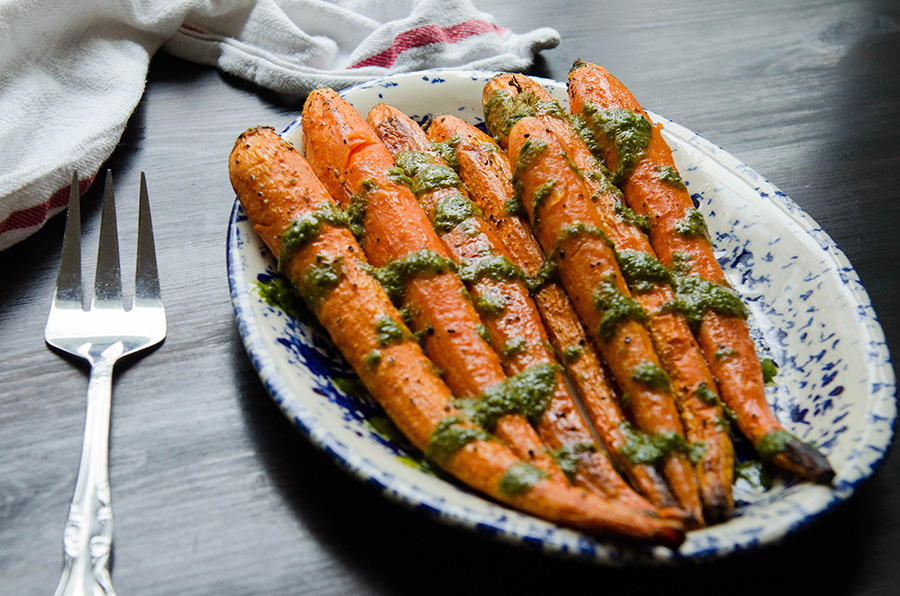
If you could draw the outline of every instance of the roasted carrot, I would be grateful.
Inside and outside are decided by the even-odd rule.
[[[509,153],[522,203],[531,220],[535,235],[545,250],[558,265],[560,277],[582,320],[590,331],[621,389],[637,427],[626,431],[632,436],[624,448],[632,459],[660,462],[681,507],[699,523],[703,523],[702,508],[691,461],[703,446],[687,444],[678,411],[670,390],[670,381],[661,366],[650,337],[642,323],[647,314],[631,295],[617,264],[614,249],[601,228],[602,224],[578,174],[572,169],[569,158],[557,136],[540,119],[529,117],[518,121],[510,132]]]
[[[628,442],[622,424],[626,419],[592,340],[587,334],[570,300],[553,275],[547,275],[553,268],[526,224],[518,215],[507,213],[506,206],[516,201],[511,180],[512,174],[506,156],[490,137],[475,127],[452,115],[439,115],[430,122],[428,133],[435,142],[453,146],[459,174],[473,199],[509,251],[510,259],[533,280],[541,283],[532,284],[533,296],[553,345],[558,353],[563,355],[563,362],[610,457],[639,491],[659,508],[678,506],[665,479],[653,466],[632,462],[620,455],[620,450]]]
[[[530,370],[543,370],[544,381],[554,386],[545,409],[531,421],[540,436],[569,478],[579,485],[642,509],[656,509],[625,483],[613,467],[606,454],[600,450],[582,416],[564,378],[528,289],[524,272],[512,263],[506,249],[469,198],[457,175],[435,149],[430,139],[417,123],[391,105],[376,105],[368,114],[367,120],[385,144],[397,164],[411,180],[411,188],[457,266],[478,310],[491,344],[501,357],[505,372],[512,377]]]
[[[411,328],[421,335],[425,352],[442,371],[444,379],[457,397],[489,404],[487,392],[498,392],[507,379],[497,356],[479,333],[480,320],[447,252],[408,186],[403,183],[388,150],[365,120],[335,92],[329,89],[317,89],[310,94],[304,106],[302,122],[306,157],[313,171],[337,201],[349,209],[352,227],[361,237],[360,243],[370,264],[380,269],[379,277],[394,299],[402,303]],[[514,402],[506,399],[507,412],[501,408],[491,419],[488,430],[507,442],[517,455],[559,480],[567,480],[523,414],[513,410]]]
[[[625,213],[621,193],[611,182],[606,167],[593,155],[569,116],[543,87],[525,75],[503,74],[492,78],[484,87],[484,102],[487,122],[496,129],[501,143],[503,133],[509,129],[508,121],[530,115],[539,117],[560,139],[568,156],[579,173],[602,222],[601,228],[614,245],[618,264],[634,297],[647,313],[646,324],[661,362],[672,383],[672,392],[679,408],[689,442],[706,446],[695,467],[706,517],[710,522],[728,518],[733,510],[732,488],[734,464],[734,451],[715,382],[698,344],[683,314],[668,307],[675,298],[669,282],[670,274],[659,261],[647,237],[639,226],[637,218]]]
[[[683,540],[683,531],[675,521],[660,520],[549,479],[517,458],[510,450],[471,423],[452,404],[450,390],[433,371],[433,366],[409,333],[382,287],[368,272],[362,261],[362,250],[345,226],[348,222],[299,153],[269,128],[254,128],[240,135],[228,160],[231,183],[256,231],[279,260],[283,272],[288,276],[370,392],[409,440],[459,480],[502,502],[557,523],[604,535],[618,535],[674,547]],[[377,325],[387,317],[393,319],[402,333],[386,345]],[[381,354],[373,364],[372,353]]]
[[[631,93],[602,67],[579,61],[569,74],[570,103],[573,112],[582,115],[594,132],[607,165],[615,174],[629,208],[650,222],[650,242],[663,264],[679,273],[675,286],[678,296],[674,304],[680,307],[696,329],[698,341],[716,378],[723,401],[734,413],[738,427],[752,442],[763,459],[803,477],[822,483],[830,483],[834,473],[824,455],[786,431],[772,412],[766,399],[762,370],[745,320],[748,314],[746,307],[731,287],[715,257],[702,214],[696,209],[675,167],[670,148],[661,136],[661,125],[654,125]]]

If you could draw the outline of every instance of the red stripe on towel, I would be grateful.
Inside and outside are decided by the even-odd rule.
[[[508,30],[494,24],[479,20],[469,20],[450,27],[442,27],[435,25],[428,25],[406,31],[398,35],[391,46],[385,50],[362,60],[348,68],[354,69],[368,66],[391,67],[401,53],[410,49],[437,43],[456,43],[472,36],[487,33],[494,33],[500,36]]]
[[[46,221],[50,211],[68,205],[69,187],[67,186],[54,193],[48,200],[41,204],[14,212],[7,217],[4,221],[0,222],[0,235],[11,231],[28,228],[40,225]],[[94,178],[93,176],[79,181],[79,188],[82,195],[89,188]]]

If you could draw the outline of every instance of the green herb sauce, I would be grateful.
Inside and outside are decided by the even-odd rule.
[[[260,297],[264,302],[270,306],[280,309],[292,317],[297,320],[305,321],[314,320],[311,316],[300,297],[292,286],[285,280],[279,277],[275,277],[266,282],[256,282],[256,286]]]
[[[421,249],[402,258],[391,262],[379,268],[373,270],[372,274],[382,285],[392,301],[396,303],[400,301],[408,281],[412,277],[438,274],[450,271],[455,271],[456,267],[453,261],[427,249]]]
[[[676,223],[674,229],[679,234],[686,237],[702,237],[709,241],[710,237],[708,229],[703,215],[695,208],[690,208],[686,213],[685,217]]]
[[[651,291],[657,283],[666,284],[670,279],[669,271],[652,255],[642,251],[624,249],[616,252],[617,263],[628,286],[633,292],[638,293]]]
[[[503,494],[512,497],[521,495],[526,493],[548,477],[547,473],[525,462],[517,462],[509,467],[499,481],[498,487]]]
[[[455,169],[459,169],[458,154],[458,146],[461,140],[459,136],[454,135],[454,136],[443,142],[432,142],[432,149],[450,166]]]
[[[792,441],[800,441],[794,435],[784,430],[776,430],[766,435],[759,440],[755,446],[758,454],[763,461],[769,461],[783,452],[787,444]]]
[[[640,114],[630,110],[621,108],[603,109],[592,103],[585,103],[583,109],[587,120],[593,128],[596,134],[601,135],[614,145],[618,166],[614,174],[614,178],[618,183],[624,179],[643,156],[650,141],[652,126],[649,121]]]
[[[490,288],[481,293],[475,303],[475,307],[482,316],[496,316],[502,313],[508,304],[503,294],[494,288]]]
[[[412,191],[418,196],[428,192],[443,188],[453,188],[460,187],[461,183],[459,178],[455,171],[450,167],[445,165],[434,163],[429,163],[423,167],[412,177],[411,184]]]
[[[464,426],[464,420],[458,416],[450,416],[441,420],[430,435],[424,451],[425,457],[441,465],[445,464],[453,454],[470,443],[483,440],[491,440],[491,436],[481,428]]]
[[[677,189],[687,189],[681,177],[675,168],[671,166],[655,166],[654,169],[657,174],[657,178],[661,181]]]
[[[632,369],[631,375],[631,379],[641,383],[654,390],[669,390],[669,379],[665,372],[657,365],[649,361],[643,361]]]
[[[600,337],[604,342],[612,339],[621,323],[627,320],[644,321],[648,315],[634,298],[627,296],[620,291],[615,281],[610,279],[600,283],[594,292],[594,308],[602,314],[598,332]]]
[[[378,349],[373,349],[365,356],[364,360],[364,364],[366,368],[370,370],[374,368],[381,362],[382,358],[382,354]]]
[[[612,248],[613,244],[603,230],[598,227],[582,222],[576,222],[566,227],[557,237],[550,252],[550,259],[553,260],[558,256],[561,246],[566,241],[581,236],[591,236],[599,238],[608,246]]]
[[[460,193],[456,193],[444,197],[436,204],[432,218],[432,223],[433,227],[438,234],[444,234],[450,231],[463,222],[473,217],[481,217],[483,212],[469,199]]]
[[[377,319],[375,325],[376,337],[379,347],[384,347],[401,342],[405,337],[405,329],[389,315],[380,315]]]
[[[322,255],[317,255],[315,264],[310,266],[303,274],[297,283],[298,292],[312,311],[320,300],[331,290],[338,285],[342,277],[342,271],[343,257],[338,257],[330,261]]]
[[[718,395],[715,391],[708,387],[705,382],[701,382],[696,391],[697,398],[702,402],[709,405],[717,405],[721,403]]]
[[[772,383],[777,375],[778,371],[778,367],[773,360],[767,358],[760,361],[764,383],[767,384]]]
[[[556,278],[558,270],[557,264],[552,260],[546,259],[534,276],[527,277],[526,285],[530,293],[534,294],[541,290],[546,285],[553,282]]]
[[[491,128],[491,133],[497,138],[507,136],[516,122],[526,117],[547,114],[562,118],[568,117],[557,101],[542,101],[531,89],[525,89],[513,96],[505,91],[497,91],[490,96],[485,103],[484,108],[486,122]]]
[[[573,444],[564,446],[556,450],[551,451],[550,454],[569,481],[574,483],[579,463],[581,459],[581,455],[585,453],[591,453],[596,451],[596,444],[583,442]]]
[[[746,319],[749,315],[749,311],[737,293],[730,288],[709,282],[697,276],[676,277],[674,286],[676,298],[671,307],[684,315],[691,328],[697,330],[706,312],[711,311],[727,316],[734,316]]]
[[[715,351],[714,356],[717,361],[723,361],[738,355],[738,351],[731,347],[725,346],[721,346]]]
[[[522,414],[531,422],[538,422],[549,405],[556,387],[557,380],[556,376],[557,366],[549,364],[541,364],[529,368],[488,389],[477,399],[454,400],[454,404],[458,407],[476,424],[486,429],[491,429],[498,419],[506,414],[518,412]]]
[[[563,352],[563,356],[566,361],[570,363],[575,361],[585,352],[582,346],[575,344],[566,347]]]
[[[396,155],[394,160],[396,165],[410,178],[414,177],[422,169],[434,162],[433,158],[428,153],[420,151],[401,151]]]
[[[525,207],[521,197],[518,192],[513,196],[507,199],[504,204],[504,213],[508,216],[524,216],[526,213]]]
[[[489,331],[485,325],[479,324],[476,328],[477,333],[488,345],[492,345],[493,341]]]
[[[349,221],[346,213],[331,202],[321,202],[313,213],[295,220],[285,229],[281,236],[282,246],[278,259],[278,270],[282,272],[295,252],[312,241],[319,235],[323,222],[336,227],[349,227]]]
[[[398,167],[394,167],[396,168],[391,168],[386,171],[386,175],[388,179],[397,184],[403,185],[411,188],[412,182],[410,179],[402,169]]]
[[[517,280],[526,281],[526,277],[523,271],[504,256],[500,255],[487,255],[487,256],[471,258],[462,262],[459,268],[459,276],[465,283],[473,283],[485,277],[494,280],[504,280],[508,281]]]
[[[674,276],[684,276],[688,275],[693,266],[694,257],[682,251],[674,251],[669,265],[669,269]]]
[[[703,441],[691,444],[682,436],[673,431],[651,434],[645,433],[635,428],[629,422],[623,422],[621,428],[626,438],[626,444],[620,448],[619,453],[627,460],[633,464],[641,464],[656,465],[671,455],[677,453],[684,453],[693,464],[699,463],[708,448]]]
[[[555,180],[548,180],[539,187],[534,193],[532,200],[532,216],[531,220],[533,228],[537,228],[540,222],[539,210],[547,198],[549,197],[557,183]]]
[[[509,359],[517,355],[525,352],[527,348],[527,343],[525,339],[520,337],[513,337],[506,341],[501,351],[501,355],[506,359]]]
[[[651,226],[649,217],[639,215],[626,205],[623,200],[618,200],[614,205],[614,211],[618,218],[625,223],[635,227],[645,234],[649,234]]]
[[[365,234],[364,222],[366,213],[368,200],[365,193],[359,193],[351,196],[346,211],[349,228],[354,237],[360,240],[364,238]]]

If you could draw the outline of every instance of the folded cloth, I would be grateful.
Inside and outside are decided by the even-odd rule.
[[[531,64],[536,52],[557,46],[560,37],[553,29],[543,28],[517,35],[495,24],[491,16],[478,10],[467,0],[209,0],[79,0],[0,0],[0,159],[0,251],[29,236],[66,205],[72,172],[77,171],[85,189],[116,145],[143,92],[150,59],[159,48],[181,58],[210,65],[274,91],[301,95],[319,86],[341,88],[360,81],[397,72],[437,67],[457,67],[520,71]]]

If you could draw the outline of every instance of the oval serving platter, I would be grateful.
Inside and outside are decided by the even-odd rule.
[[[775,543],[851,496],[856,486],[874,472],[890,445],[896,413],[894,376],[882,330],[855,270],[825,232],[781,191],[736,158],[680,125],[651,113],[664,127],[663,133],[695,202],[707,219],[719,262],[751,311],[750,328],[761,357],[771,359],[780,367],[775,382],[766,388],[775,413],[790,432],[822,448],[837,473],[831,488],[779,477],[768,491],[740,481],[735,486],[736,512],[730,521],[692,532],[678,552],[659,547],[641,547],[597,539],[506,508],[427,470],[417,453],[393,429],[376,403],[359,385],[351,368],[309,315],[293,316],[264,297],[261,289],[279,277],[273,258],[258,238],[236,200],[227,236],[228,275],[237,322],[249,357],[272,398],[306,437],[352,474],[379,489],[387,497],[443,522],[506,542],[607,565],[661,565],[708,560]],[[482,123],[481,91],[493,72],[433,70],[391,76],[346,89],[342,94],[363,116],[376,103],[388,102],[422,123],[432,114],[451,113],[477,125]],[[538,79],[563,105],[568,105],[565,83]],[[283,137],[302,148],[299,120],[284,130]]]

